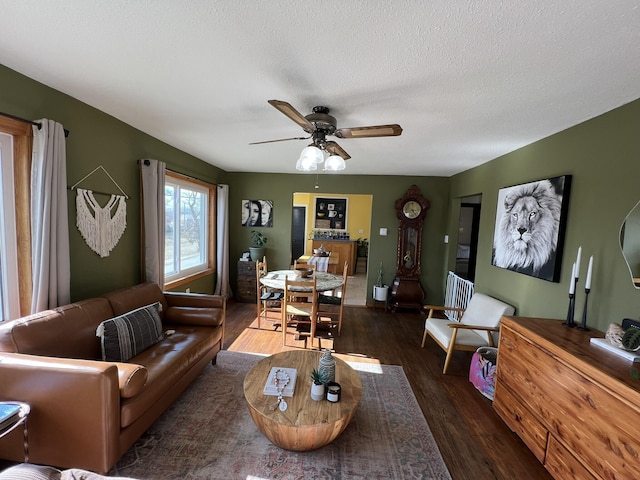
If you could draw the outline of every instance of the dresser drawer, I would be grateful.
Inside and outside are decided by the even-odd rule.
[[[256,266],[255,262],[251,261],[238,261],[238,274],[241,275],[252,275],[255,279],[255,270]]]
[[[509,427],[513,431],[518,435],[541,463],[544,463],[548,433],[546,429],[542,424],[501,382],[497,382],[495,392],[493,407],[498,414]]]
[[[551,474],[554,478],[559,479],[589,480],[597,480],[574,456],[551,435],[549,439],[548,447],[546,456],[545,467]],[[633,472],[627,472],[630,474],[635,475]]]

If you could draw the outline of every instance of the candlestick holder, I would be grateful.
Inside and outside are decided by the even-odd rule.
[[[583,331],[587,331],[590,329],[586,326],[587,314],[588,296],[590,292],[590,288],[585,288],[585,299],[583,311],[582,316],[582,320],[581,324],[578,328]]]
[[[562,325],[572,328],[576,326],[574,319],[575,305],[575,293],[569,293],[569,303],[566,322],[565,320]],[[573,290],[577,289],[578,277],[576,277],[574,282],[574,286]]]
[[[563,325],[572,328],[576,326],[576,323],[574,322],[575,300],[575,295],[570,293],[569,296],[569,304],[566,321],[561,325]]]

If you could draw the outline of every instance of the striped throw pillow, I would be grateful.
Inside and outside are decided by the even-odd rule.
[[[125,362],[161,340],[163,336],[161,319],[159,313],[162,307],[160,303],[156,302],[103,322],[97,328],[96,335],[101,338],[102,354],[104,361]]]

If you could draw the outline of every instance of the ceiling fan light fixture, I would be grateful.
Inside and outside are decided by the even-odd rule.
[[[321,164],[324,160],[324,154],[322,149],[314,145],[310,145],[303,150],[302,155],[307,155],[311,157],[316,164]]]
[[[313,171],[317,170],[317,164],[325,160],[322,151],[316,147],[310,146],[303,149],[299,158],[296,165],[296,169],[300,171]]]
[[[325,162],[323,170],[331,172],[344,170],[346,167],[345,160],[351,158],[345,150],[333,140],[327,140],[326,136],[335,136],[339,138],[365,138],[397,136],[402,134],[403,128],[397,124],[391,124],[342,128],[338,129],[336,118],[329,115],[330,109],[325,106],[316,106],[312,108],[313,114],[303,115],[287,102],[279,100],[269,100],[268,103],[300,126],[311,137],[298,137],[250,143],[252,144],[269,143],[290,140],[300,140],[312,138],[313,143],[303,150],[296,165],[296,169],[300,171],[316,171],[318,164]],[[324,151],[331,155],[324,161]]]
[[[340,171],[345,169],[346,165],[345,160],[341,156],[337,155],[331,155],[326,159],[324,167],[324,171]]]

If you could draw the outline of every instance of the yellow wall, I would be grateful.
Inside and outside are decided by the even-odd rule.
[[[293,205],[306,205],[307,209],[306,230],[307,239],[313,229],[313,225],[315,208],[315,200],[317,196],[324,198],[339,197],[348,199],[347,206],[347,233],[349,233],[351,240],[364,239],[370,239],[371,229],[372,195],[348,194],[329,194],[293,193]],[[305,253],[310,254],[312,247],[312,243],[309,239],[306,246]]]

